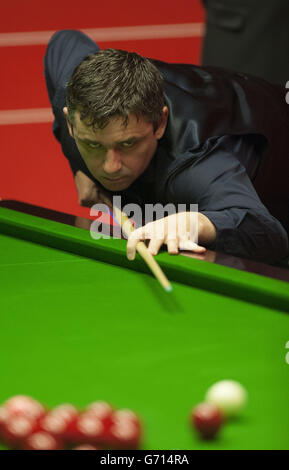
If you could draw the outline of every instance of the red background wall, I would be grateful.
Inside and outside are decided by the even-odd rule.
[[[66,159],[62,156],[60,147],[52,135],[50,122],[38,123],[0,125],[1,159],[0,186],[0,199],[12,198],[65,212],[87,215],[89,209],[79,208],[72,175]],[[19,0],[2,5],[0,41],[4,33],[66,29],[105,28],[144,25],[190,23],[204,22],[204,14],[200,0],[179,0],[178,2],[170,0],[146,0],[143,4],[132,0],[101,2],[86,0],[81,9],[81,2],[52,0],[46,3],[33,0]],[[0,77],[1,92],[0,111],[49,107],[43,75],[43,58],[46,45],[24,46],[23,45],[0,47],[1,72]],[[136,51],[145,56],[172,62],[199,63],[201,37],[178,38],[98,42],[101,48],[111,47]]]

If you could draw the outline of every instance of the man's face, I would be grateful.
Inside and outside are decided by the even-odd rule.
[[[123,119],[118,117],[112,118],[104,129],[98,129],[94,130],[91,126],[87,126],[80,118],[79,112],[75,111],[73,129],[68,119],[67,108],[63,110],[66,117],[69,130],[87,167],[93,176],[107,189],[111,191],[120,191],[129,187],[145,170],[149,164],[156,150],[158,141],[164,134],[167,122],[168,112],[168,107],[163,107],[163,115],[158,129],[154,132],[152,124],[147,122],[145,118],[141,117],[137,120],[136,116],[131,113],[126,127],[123,126]]]

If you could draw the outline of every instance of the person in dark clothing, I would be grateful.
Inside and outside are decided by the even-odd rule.
[[[54,34],[49,42],[45,57],[45,74],[48,92],[54,114],[53,132],[69,162],[74,175],[80,204],[90,206],[98,202],[109,202],[112,194],[122,195],[125,202],[133,202],[141,205],[150,204],[198,204],[197,220],[198,231],[196,240],[170,237],[167,216],[137,229],[128,239],[127,248],[128,257],[133,260],[137,241],[150,238],[149,249],[155,255],[163,243],[167,244],[168,252],[174,254],[180,249],[202,252],[205,248],[272,263],[288,255],[289,207],[288,171],[289,167],[289,115],[284,89],[253,77],[216,68],[181,64],[172,64],[144,58],[137,54],[111,49],[102,50],[89,38],[79,31],[65,30]],[[179,226],[191,220],[192,213],[188,211],[176,220]],[[155,237],[156,229],[161,223],[165,227],[163,239]]]
[[[202,0],[206,14],[206,29],[202,49],[202,66],[219,66],[239,72],[252,74],[284,87],[289,79],[289,4],[288,0],[265,0],[261,2],[257,0]]]

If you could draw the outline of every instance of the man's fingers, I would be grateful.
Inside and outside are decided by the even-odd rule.
[[[201,254],[202,253],[206,252],[206,247],[201,246],[189,239],[184,237],[179,239],[170,232],[168,234],[168,227],[164,230],[164,224],[159,221],[155,221],[147,224],[144,226],[139,228],[130,234],[127,244],[127,255],[128,259],[133,260],[135,257],[137,243],[143,240],[150,240],[148,247],[149,250],[152,255],[156,255],[163,243],[167,244],[168,253],[172,255],[178,254],[179,250],[186,250]]]
[[[205,249],[207,248],[200,246],[194,242],[193,242],[190,240],[182,240],[179,242],[179,246],[180,250],[184,250],[191,251],[198,253],[203,253],[207,250]]]
[[[161,239],[152,239],[149,244],[148,249],[152,255],[157,255],[159,250],[163,243],[163,240]]]
[[[85,189],[83,191],[79,192],[79,204],[85,207],[90,207],[95,204],[100,203],[107,205],[110,209],[111,211],[112,209],[112,202],[110,198],[104,193],[95,185],[94,187]]]
[[[157,254],[160,247],[164,242],[164,238],[162,232],[163,231],[155,231],[155,224],[151,222],[137,229],[132,232],[128,239],[127,248],[127,255],[128,259],[132,260],[135,258],[136,246],[139,241],[150,240],[149,247],[149,251],[153,254]]]
[[[95,201],[82,199],[82,200],[79,201],[79,204],[83,207],[91,208],[95,203]]]
[[[167,241],[167,245],[168,253],[171,254],[178,254],[178,241],[175,239],[168,239]]]
[[[136,246],[139,241],[145,240],[145,227],[140,227],[140,228],[132,232],[129,237],[127,243],[127,258],[130,260],[134,260],[136,251]]]
[[[78,200],[80,205],[86,207],[90,207],[98,203],[102,203],[107,205],[112,210],[112,203],[111,199],[110,194],[103,189],[98,187],[96,183],[93,181],[86,175],[82,171],[78,170],[75,175],[75,181],[76,187],[78,194]]]
[[[93,197],[92,196],[88,197],[85,197],[79,198],[79,204],[84,207],[91,207],[98,202],[100,202],[97,197]]]
[[[79,191],[79,195],[78,200],[80,205],[86,207],[90,207],[99,201],[97,188],[96,187],[89,190],[86,189],[82,190]]]
[[[98,202],[99,202],[99,198],[98,189],[95,184],[84,175],[85,177],[78,175],[78,178],[75,178],[75,181],[78,194],[78,201],[80,205],[86,207],[90,207],[94,204]]]

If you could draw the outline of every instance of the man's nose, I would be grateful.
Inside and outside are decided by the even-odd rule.
[[[120,155],[119,155],[117,150],[113,149],[109,149],[107,152],[105,160],[103,167],[104,171],[108,174],[112,174],[116,173],[120,170],[122,165]]]

